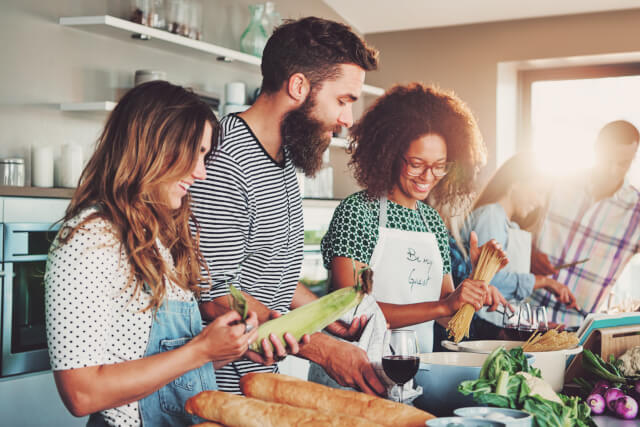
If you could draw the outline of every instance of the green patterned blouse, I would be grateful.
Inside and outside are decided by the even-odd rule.
[[[369,198],[364,190],[353,194],[344,199],[336,209],[327,232],[320,243],[325,267],[329,270],[332,258],[337,256],[350,258],[368,265],[372,255],[378,239],[379,231],[379,220],[380,204],[379,200]],[[435,234],[443,262],[443,275],[451,273],[448,237],[448,231],[437,211],[424,203],[418,201],[418,206],[427,222],[426,226],[419,212],[388,200],[387,209],[387,227],[409,231],[431,232]]]

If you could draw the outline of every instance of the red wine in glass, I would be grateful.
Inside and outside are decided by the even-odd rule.
[[[419,366],[419,356],[412,356],[392,355],[383,357],[382,362],[383,369],[387,376],[399,386],[403,385],[417,374]]]
[[[385,373],[399,388],[399,394],[400,402],[403,403],[403,387],[417,372],[419,368],[419,358],[417,337],[415,331],[407,329],[386,330],[384,342],[386,343],[383,351],[382,366]]]

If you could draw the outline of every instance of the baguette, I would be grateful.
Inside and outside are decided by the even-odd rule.
[[[249,373],[241,378],[240,385],[242,392],[247,396],[273,402],[287,404],[295,407],[312,409],[332,413],[339,413],[371,420],[386,426],[410,426],[423,427],[426,421],[435,417],[431,414],[408,405],[354,391],[336,389],[315,383],[280,374]]]
[[[217,391],[204,391],[187,400],[185,408],[188,413],[197,415],[202,418],[220,423],[228,427],[344,427],[383,427],[366,419],[340,414],[333,414],[309,409],[297,408],[292,406],[264,401]]]

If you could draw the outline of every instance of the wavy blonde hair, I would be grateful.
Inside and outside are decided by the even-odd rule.
[[[211,109],[190,91],[163,81],[153,81],[136,87],[125,94],[110,115],[92,156],[82,173],[79,184],[64,217],[65,223],[86,209],[97,205],[99,209],[72,228],[63,229],[59,234],[59,244],[65,244],[81,226],[97,218],[102,218],[113,224],[132,268],[129,286],[135,281],[134,297],[138,295],[146,283],[152,299],[145,310],[159,308],[166,295],[166,280],[170,280],[182,288],[198,294],[199,284],[205,281],[201,272],[208,270],[198,246],[199,238],[197,222],[191,211],[189,194],[185,197],[180,208],[171,210],[162,189],[164,185],[177,181],[191,173],[197,162],[206,123],[210,124],[213,131],[211,145],[213,151],[218,140],[218,123]],[[157,239],[171,252],[175,268],[166,265],[156,243]],[[196,236],[191,233],[189,219],[195,224]]]

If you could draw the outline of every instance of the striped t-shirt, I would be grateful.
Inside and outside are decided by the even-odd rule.
[[[303,253],[303,240],[304,234],[301,198],[294,167],[286,151],[284,163],[279,164],[269,156],[246,123],[239,116],[229,115],[222,119],[220,145],[207,166],[207,176],[205,180],[196,182],[191,188],[193,203],[192,208],[200,226],[200,248],[208,264],[212,280],[212,287],[201,294],[201,301],[206,302],[228,294],[228,283],[251,295],[271,309],[283,313],[289,311],[301,268]],[[250,372],[274,372],[277,365],[265,366],[243,359],[226,365],[215,373],[220,391],[240,393],[238,382],[241,376]]]

